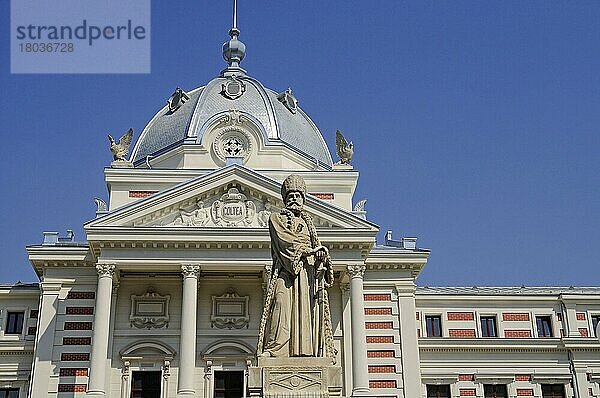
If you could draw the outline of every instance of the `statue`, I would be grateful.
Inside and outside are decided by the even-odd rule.
[[[269,216],[269,227],[273,264],[267,290],[264,308],[260,326],[257,354],[264,357],[328,357],[333,359],[335,354],[327,289],[333,284],[333,271],[328,249],[320,244],[312,218],[303,209],[306,192],[305,181],[298,175],[290,175],[283,183],[281,191],[286,208]]]
[[[118,144],[109,133],[108,137],[110,144],[110,149],[113,155],[114,161],[119,161],[126,162],[126,159],[125,159],[129,152],[129,148],[132,141],[133,129],[130,128],[119,140]]]
[[[338,156],[340,160],[337,164],[345,165],[349,165],[354,153],[354,147],[352,141],[349,143],[338,129],[336,132],[336,151]]]

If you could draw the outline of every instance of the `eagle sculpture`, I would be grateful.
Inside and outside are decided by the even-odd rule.
[[[338,129],[336,132],[336,148],[337,154],[340,159],[339,164],[345,165],[349,165],[352,158],[354,152],[353,148],[353,144],[351,141],[349,144],[345,138]]]
[[[114,161],[127,161],[125,159],[129,152],[129,148],[132,141],[133,131],[131,127],[119,140],[118,144],[109,133],[108,137],[110,144],[110,149],[113,155]]]

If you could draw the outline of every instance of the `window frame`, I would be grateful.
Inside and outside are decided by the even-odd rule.
[[[541,394],[542,398],[564,398],[567,396],[566,393],[566,389],[564,384],[556,383],[544,383],[540,385]],[[562,396],[558,396],[558,397],[554,395],[554,392],[552,392],[552,395],[544,395],[544,387],[557,387],[561,389],[562,391]]]
[[[495,314],[491,314],[489,315],[485,314],[479,316],[479,318],[480,336],[484,338],[497,338],[499,337],[499,333],[498,316]],[[493,323],[494,323],[493,327],[494,335],[492,336],[488,335],[484,335],[484,330],[487,330],[487,326],[486,328],[484,328],[483,321],[485,319],[493,319]]]
[[[427,314],[424,316],[425,330],[425,337],[432,338],[440,338],[444,336],[443,330],[442,319],[442,315],[440,314]],[[439,320],[439,324],[438,327],[439,331],[439,335],[433,335],[429,333],[429,330],[428,319],[433,318]],[[432,331],[434,331],[436,327],[432,326]]]
[[[538,338],[550,338],[554,337],[553,319],[551,315],[544,314],[540,314],[535,316],[536,333]],[[544,334],[540,334],[540,321],[544,322],[542,321],[546,320],[549,322],[547,323],[549,330],[549,335]]]
[[[450,398],[452,397],[450,385],[448,384],[426,384],[426,397],[429,398]],[[439,388],[441,387],[446,387],[447,389],[448,394],[447,396],[443,396],[439,395],[439,391],[438,393],[437,391],[438,395],[430,395],[430,388]]]
[[[12,309],[8,308],[10,309],[6,309],[6,315],[4,323],[4,329],[3,331],[5,336],[18,336],[22,337],[26,326],[26,319],[25,315],[27,311],[23,309]],[[13,314],[21,314],[22,317],[21,322],[21,326],[20,331],[17,332],[13,331],[9,331],[9,327],[10,317]]]
[[[0,395],[0,398],[11,398],[11,395],[8,395],[12,392],[16,392],[16,397],[19,398],[20,396],[20,388],[18,387],[8,387],[4,388],[0,388],[0,394],[4,393],[6,394]]]
[[[508,386],[505,384],[483,384],[483,397],[486,398],[508,398]],[[494,389],[499,386],[502,386],[504,389],[504,396],[500,396],[496,395],[496,393],[494,390],[494,395],[486,395],[486,388],[493,387]]]
[[[592,330],[592,335],[595,337],[599,337],[597,331],[597,327],[599,323],[600,325],[600,314],[590,314],[589,318],[590,320],[590,326]],[[593,324],[596,323],[596,325]]]

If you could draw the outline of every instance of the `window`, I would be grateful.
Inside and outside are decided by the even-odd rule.
[[[214,381],[214,398],[241,398],[243,395],[243,372],[237,371],[219,371],[215,372]]]
[[[19,396],[19,389],[17,388],[9,388],[7,389],[0,389],[0,398],[18,398]]]
[[[427,316],[425,317],[426,323],[426,327],[427,337],[440,337],[442,336],[441,327],[441,316],[437,315],[439,316]]]
[[[564,385],[560,384],[542,384],[542,397],[545,398],[565,398],[565,390]]]
[[[591,316],[592,324],[592,333],[595,337],[599,337],[597,333],[598,325],[600,322],[600,315],[593,315]]]
[[[450,386],[448,385],[428,385],[426,386],[427,390],[427,398],[450,398]]]
[[[507,393],[507,389],[506,385],[498,384],[499,385],[485,384],[484,387],[484,398],[504,398],[508,397]]]
[[[5,334],[15,334],[20,335],[23,330],[24,312],[8,312],[7,319]]]
[[[161,394],[161,371],[132,371],[131,393],[130,398],[160,398]]]
[[[538,337],[552,337],[551,317],[549,316],[537,316],[536,318]]]
[[[481,333],[482,337],[497,337],[496,321],[496,317],[494,316],[482,316],[481,318],[480,316],[481,329]]]

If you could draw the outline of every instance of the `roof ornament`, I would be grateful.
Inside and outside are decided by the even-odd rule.
[[[231,39],[223,44],[223,57],[228,64],[230,66],[221,72],[223,76],[227,76],[239,74],[243,75],[246,72],[240,68],[240,64],[245,55],[245,44],[238,39],[240,31],[237,27],[237,0],[234,0],[233,9],[233,25],[229,32]]]
[[[169,112],[173,112],[180,108],[186,101],[190,99],[189,95],[185,92],[178,86],[173,93],[169,98],[167,102],[169,108]]]
[[[129,161],[125,160],[129,153],[129,149],[132,141],[133,131],[131,127],[119,140],[118,144],[110,134],[108,134],[108,138],[110,143],[110,149],[113,155],[114,160],[111,164],[111,167],[116,168],[129,168],[133,166]]]
[[[298,106],[298,101],[293,94],[291,88],[287,88],[284,92],[277,94],[277,98],[290,112],[294,114],[297,112]]]
[[[336,148],[337,154],[341,161],[335,164],[345,165],[349,165],[354,153],[353,145],[352,141],[348,142],[338,129],[336,132]]]

